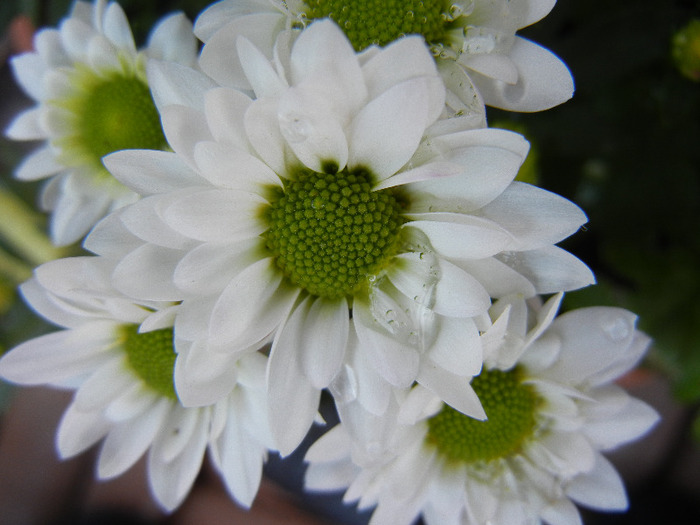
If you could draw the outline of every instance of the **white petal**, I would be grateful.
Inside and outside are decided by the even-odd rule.
[[[495,256],[500,260],[528,279],[532,283],[539,294],[546,294],[577,289],[594,283],[595,279],[590,269],[581,261],[569,253],[555,246],[549,246],[543,248],[521,252],[508,252]]]
[[[623,391],[612,385],[605,389],[598,389],[593,395],[596,402],[586,406],[586,423],[583,429],[586,436],[601,450],[609,450],[643,436],[647,432],[659,421],[659,415],[652,407],[641,401],[630,397]],[[622,398],[621,403],[614,398]]]
[[[490,298],[481,284],[470,275],[455,265],[443,259],[438,259],[440,276],[435,287],[435,300],[434,311],[439,314],[451,317],[472,317],[485,312],[490,305]]]
[[[227,488],[229,492],[237,502],[246,508],[250,507],[255,497],[262,477],[263,449],[255,444],[245,429],[244,421],[240,421],[240,415],[233,404],[229,411],[228,421],[223,433],[220,444],[220,462],[218,466],[221,471]]]
[[[526,27],[540,20],[550,13],[556,3],[556,0],[531,0],[525,3],[527,11],[523,14],[521,22],[518,28]]]
[[[582,525],[581,517],[577,508],[569,499],[562,499],[561,500],[549,503],[547,506],[540,511],[542,517],[549,525]]]
[[[133,375],[128,370],[124,355],[118,355],[95,371],[80,387],[75,396],[73,403],[76,409],[83,412],[97,411],[106,406],[135,381]]]
[[[201,183],[201,179],[175,154],[171,152],[147,150],[123,150],[108,155],[103,158],[103,163],[115,178],[136,192],[141,195],[148,195],[176,190]]]
[[[508,249],[512,244],[513,240],[510,234],[493,221],[475,216],[452,213],[422,213],[418,214],[406,214],[411,221],[404,226],[418,229],[427,235],[431,244],[437,252],[446,257],[461,259],[481,259],[491,256]]]
[[[194,244],[191,239],[176,231],[164,222],[161,211],[172,202],[177,200],[183,192],[148,196],[119,211],[119,218],[122,224],[128,231],[131,236],[136,236],[141,240],[157,246],[174,250],[186,250]],[[125,252],[118,253],[117,259],[122,257]],[[132,243],[120,242],[126,247]],[[194,190],[185,190],[185,193]]]
[[[127,18],[123,10],[119,4],[115,2],[108,4],[104,16],[104,23],[103,30],[105,35],[115,46],[132,54],[136,54],[136,47]]]
[[[335,23],[329,20],[313,22],[295,41],[290,61],[291,81],[292,85],[309,84],[323,82],[324,96],[335,105],[335,109],[344,120],[351,118],[366,100],[367,90],[357,57],[348,39]]]
[[[18,167],[15,173],[16,178],[23,181],[31,181],[41,179],[59,172],[66,168],[55,159],[55,154],[48,145],[28,155],[21,163]]]
[[[518,69],[510,58],[504,55],[496,53],[481,53],[479,54],[466,54],[459,58],[459,63],[466,67],[479,73],[495,81],[499,81],[511,85],[515,84],[518,79]]]
[[[240,149],[247,149],[248,143],[243,124],[243,120],[245,113],[252,102],[250,97],[234,89],[222,88],[209,89],[205,94],[205,111],[209,127],[215,140]]]
[[[272,64],[262,51],[255,46],[250,40],[244,37],[239,37],[236,42],[236,48],[239,59],[246,77],[252,88],[257,98],[272,97],[280,95],[286,87],[286,83],[277,73]]]
[[[191,346],[178,342],[177,348],[178,354],[175,362],[174,383],[179,400],[186,407],[197,407],[210,405],[217,402],[229,394],[236,385],[237,375],[235,368],[237,354],[212,351],[203,341],[195,341]]]
[[[276,447],[282,456],[292,453],[305,437],[312,424],[317,413],[321,390],[313,386],[300,368],[299,344],[303,336],[301,332],[303,325],[292,316],[276,337],[270,354],[267,380],[270,411],[270,425]]]
[[[172,404],[169,400],[162,398],[148,410],[142,413],[138,417],[122,422],[111,429],[101,448],[98,461],[97,470],[99,478],[104,479],[110,478],[120,475],[133,465],[149,447],[160,428]]]
[[[571,311],[561,315],[553,322],[548,331],[548,335],[556,335],[561,342],[562,349],[556,362],[545,372],[547,376],[568,384],[580,384],[590,376],[606,368],[620,356],[630,344],[634,337],[637,316],[631,312],[619,308],[605,307],[591,307]]]
[[[343,360],[348,339],[350,313],[346,299],[327,299],[319,297],[314,301],[309,303],[308,308],[302,321],[301,340],[297,351],[300,357],[301,369],[314,387],[321,389],[327,387],[338,372]],[[294,313],[289,323],[294,319]],[[301,310],[301,306],[296,310]]]
[[[173,283],[174,268],[182,257],[182,252],[152,245],[146,244],[125,256],[117,265],[113,274],[113,281],[115,288],[132,297],[137,297],[141,299],[159,301],[177,301],[182,299],[183,293]]]
[[[277,108],[278,102],[276,98],[256,99],[247,110],[244,117],[245,130],[252,145],[259,157],[276,173],[283,176],[287,172],[286,163],[287,156],[286,147],[286,142],[280,130]]]
[[[516,36],[514,43],[508,53],[509,58],[515,63],[518,70],[518,82],[514,84],[509,84],[477,75],[472,76],[487,105],[509,110],[529,112],[545,110],[560,104],[571,98],[574,90],[574,83],[570,72],[565,64],[555,55],[546,49],[532,42]]]
[[[353,315],[356,333],[363,352],[367,352],[367,360],[373,364],[379,374],[390,383],[395,386],[402,388],[410,386],[415,381],[419,365],[419,355],[415,349],[403,343],[384,330],[374,319],[368,306],[356,300],[353,306]]]
[[[441,399],[456,410],[470,417],[480,420],[486,420],[487,416],[479,400],[477,395],[471,386],[469,378],[456,375],[433,364],[427,363],[423,363],[419,371],[417,379],[418,383],[435,393]]]
[[[194,160],[194,150],[197,142],[212,140],[204,115],[194,109],[178,105],[171,105],[163,108],[159,108],[163,130],[170,146],[191,168],[196,169],[196,164]]]
[[[422,76],[435,76],[437,72],[434,59],[428,49],[423,38],[416,36],[410,36],[398,39],[392,42],[362,65],[362,74],[365,76],[370,99],[373,99],[393,86],[411,78]]]
[[[41,120],[44,110],[40,107],[35,107],[22,112],[14,119],[5,131],[6,136],[14,140],[37,140],[47,138],[47,134],[41,125]]]
[[[426,128],[427,116],[431,103],[430,96],[433,90],[425,78],[414,78],[406,81],[392,87],[366,105],[354,119],[351,126],[348,138],[350,153],[348,164],[350,168],[364,167],[370,170],[377,178],[376,183],[397,172],[414,154]]]
[[[281,185],[280,178],[261,160],[245,151],[232,148],[225,144],[206,141],[198,143],[194,151],[194,157],[202,176],[216,186],[225,189],[234,189],[254,193],[263,192],[267,188]]]
[[[35,100],[42,100],[44,97],[44,83],[42,78],[46,70],[46,66],[39,54],[32,52],[27,52],[11,58],[10,63],[12,67],[15,79],[27,94]]]
[[[200,295],[206,295],[215,294],[224,289],[231,280],[240,272],[259,258],[259,239],[249,239],[240,242],[219,244],[207,243],[201,244],[184,255],[177,265],[173,277],[175,285],[185,291]]]
[[[23,384],[57,383],[63,380],[78,376],[93,370],[110,358],[109,349],[116,335],[115,323],[104,321],[94,321],[74,329],[51,333],[26,341],[4,355],[0,361],[0,374],[7,380]]]
[[[520,294],[525,297],[533,297],[536,293],[533,284],[525,277],[507,265],[495,258],[491,257],[486,259],[476,260],[455,260],[454,263],[474,277],[485,289],[489,296],[493,298],[498,298],[512,294]]]
[[[99,412],[93,412],[87,413],[79,411],[74,405],[70,405],[62,417],[58,428],[56,442],[57,449],[61,458],[64,459],[74,456],[87,449],[105,436],[109,430],[111,426],[101,415]]]
[[[205,93],[210,89],[217,87],[212,80],[195,69],[173,62],[156,60],[148,60],[147,69],[148,81],[156,106],[161,113],[166,106],[173,105],[181,105],[203,112]]]
[[[171,511],[178,507],[186,497],[198,474],[204,458],[207,442],[208,421],[196,410],[183,410],[176,407],[171,413],[170,419],[163,430],[163,434],[156,439],[148,456],[148,480],[154,495],[162,507],[167,511]],[[180,427],[181,420],[176,416],[184,412],[194,412],[198,417],[191,430],[187,431]],[[173,444],[167,437],[175,435],[179,445],[182,449],[176,457],[172,457],[172,451],[167,449]]]
[[[577,476],[566,488],[567,495],[579,503],[587,507],[604,511],[621,511],[627,509],[628,503],[623,483],[615,469],[603,456],[597,454],[596,464],[591,472]]]
[[[581,209],[570,201],[550,192],[525,183],[514,182],[497,198],[481,209],[483,216],[494,221],[511,233],[517,241],[515,250],[522,250],[533,249],[556,243],[576,232],[587,220],[586,216]]]
[[[196,39],[192,32],[192,24],[183,13],[176,13],[159,20],[150,33],[147,46],[147,53],[149,58],[180,63],[186,65],[194,65],[197,57],[198,47]]]
[[[212,4],[200,13],[196,21],[194,30],[196,34],[204,43],[211,39],[213,35],[230,21],[250,14],[270,11],[275,12],[274,6],[266,0],[227,0]]]
[[[320,92],[316,89],[304,89],[300,87],[294,87],[284,91],[279,100],[278,113],[280,129],[289,146],[301,162],[309,168],[317,172],[325,172],[325,163],[332,161],[337,169],[342,170],[348,161],[348,145],[342,123],[329,106],[324,98],[325,92]]]
[[[440,202],[440,210],[466,213],[479,209],[500,195],[515,177],[528,152],[529,144],[523,137],[514,133],[495,129],[467,131],[433,139],[438,150],[446,149],[434,162],[445,162],[460,166],[460,172],[452,176],[440,177],[411,184],[410,191],[418,193],[417,198],[411,201],[411,211],[425,211],[435,208],[435,202]]]
[[[256,237],[269,227],[258,213],[267,202],[257,194],[240,191],[215,189],[192,192],[185,194],[167,207],[163,212],[163,218],[173,229],[193,239],[206,242],[232,242]]]
[[[246,347],[260,341],[275,330],[286,317],[300,290],[291,287],[282,282],[282,277],[271,257],[254,263],[236,277],[223,292],[214,307],[210,321],[209,334],[214,340],[222,342],[232,341],[241,347]]]
[[[113,202],[109,194],[90,191],[90,188],[80,187],[83,182],[78,176],[69,175],[59,180],[62,187],[54,208],[50,228],[50,232],[53,243],[59,246],[64,246],[74,243],[84,237],[88,232],[100,219],[106,215]]]
[[[479,374],[482,366],[482,349],[479,331],[472,319],[457,319],[446,317],[438,317],[437,339],[430,348],[429,355],[430,359],[442,368],[460,376],[474,376]]]
[[[199,60],[200,67],[220,85],[243,89],[251,89],[251,83],[244,73],[243,67],[236,51],[239,37],[244,37],[266,56],[271,57],[276,35],[284,28],[286,18],[283,14],[276,12],[259,12],[246,16],[237,18],[232,20],[209,38],[201,53]]]

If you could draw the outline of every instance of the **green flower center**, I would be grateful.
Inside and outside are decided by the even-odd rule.
[[[506,372],[498,370],[484,371],[472,381],[472,385],[480,400],[488,417],[487,421],[480,421],[469,417],[445,405],[439,413],[428,421],[429,430],[425,440],[428,445],[436,447],[439,453],[450,462],[471,464],[480,461],[489,461],[509,456],[518,452],[529,437],[533,435],[536,425],[536,412],[540,399],[532,387],[521,382],[521,371],[517,368]]]
[[[108,77],[100,77],[90,70],[76,69],[74,76],[75,92],[65,100],[53,101],[57,106],[67,109],[72,116],[68,134],[56,140],[56,144],[62,149],[63,160],[66,165],[90,164],[98,169],[104,169],[101,160],[106,154],[125,149],[164,149],[167,145],[162,129],[159,115],[147,85],[137,74],[114,74]]]
[[[94,89],[86,98],[79,125],[86,149],[98,160],[106,154],[123,149],[162,149],[165,143],[158,113],[147,85],[135,77],[130,78],[117,76],[98,85]]]
[[[373,44],[383,46],[403,36],[411,34],[421,34],[428,43],[438,43],[444,39],[446,28],[446,19],[443,14],[449,6],[444,0],[305,0],[308,9],[305,15],[310,20],[326,18],[332,18],[344,31],[356,50],[360,51]]]
[[[173,332],[171,328],[139,333],[137,325],[126,325],[122,327],[123,347],[127,355],[128,362],[133,372],[153,390],[159,394],[172,399],[177,399],[173,382],[173,377],[176,354],[173,347]]]
[[[267,246],[275,256],[277,265],[290,281],[316,296],[335,298],[353,294],[377,274],[397,249],[399,232],[402,221],[400,216],[401,204],[396,195],[389,190],[372,191],[372,175],[363,169],[337,171],[330,165],[324,174],[305,169],[300,170],[295,178],[287,183],[282,194],[266,211],[270,227],[265,234]]]

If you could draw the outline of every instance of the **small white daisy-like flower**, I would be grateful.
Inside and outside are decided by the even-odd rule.
[[[417,379],[454,401],[460,409],[479,417],[481,409],[467,381],[444,380],[444,375],[472,377],[482,366],[478,327],[468,319],[488,311],[491,298],[518,291],[526,296],[585,286],[593,280],[589,269],[573,256],[551,245],[576,231],[586,219],[580,209],[567,200],[527,184],[511,183],[529,148],[522,136],[502,130],[480,129],[454,130],[457,119],[438,120],[445,108],[445,88],[422,38],[409,37],[359,57],[333,21],[318,21],[301,33],[290,50],[280,41],[272,63],[249,40],[240,39],[237,49],[257,98],[220,86],[195,70],[153,61],[148,73],[173,153],[125,150],[106,157],[105,164],[118,179],[131,188],[150,195],[98,226],[85,241],[87,249],[114,258],[112,238],[125,248],[115,269],[114,283],[124,294],[151,299],[183,299],[174,325],[179,336],[196,344],[179,354],[175,381],[184,404],[212,404],[227,381],[223,362],[272,341],[268,376],[273,428],[281,452],[290,453],[304,436],[315,416],[320,392],[337,376],[349,356],[345,349],[356,347],[379,381],[404,388]]]
[[[78,1],[57,29],[50,28],[39,31],[34,38],[35,51],[14,57],[11,61],[16,80],[37,105],[20,114],[6,130],[7,137],[17,140],[42,140],[46,142],[17,168],[16,176],[23,181],[50,178],[42,193],[41,206],[52,213],[50,227],[52,240],[60,246],[79,241],[95,223],[110,211],[134,200],[137,195],[113,179],[101,163],[102,156],[118,150],[133,148],[164,149],[167,145],[160,124],[159,116],[148,87],[145,71],[146,59],[155,58],[190,65],[196,63],[197,45],[190,23],[182,13],[169,16],[156,25],[144,50],[138,51],[126,17],[119,4],[96,0],[94,4]]]
[[[358,52],[376,44],[382,46],[406,35],[421,34],[430,46],[444,76],[461,78],[460,86],[454,90],[467,98],[474,94],[488,105],[510,110],[530,112],[544,110],[562,103],[571,98],[574,90],[573,79],[566,65],[550,51],[528,40],[516,35],[517,31],[538,21],[547,15],[556,4],[556,0],[362,0],[222,0],[207,8],[195,22],[195,34],[206,43],[200,61],[202,68],[224,85],[250,88],[236,55],[224,56],[223,51],[232,48],[238,35],[246,36],[271,57],[276,35],[292,28],[301,28],[315,20],[330,17],[343,29]],[[229,67],[223,67],[222,58]]]
[[[261,353],[246,355],[233,368],[235,387],[214,405],[197,408],[184,408],[179,402],[173,384],[175,355],[172,321],[177,305],[171,303],[135,302],[114,291],[109,284],[110,266],[106,259],[83,257],[54,261],[38,267],[33,278],[20,288],[29,305],[47,320],[64,329],[22,343],[0,359],[0,375],[3,379],[24,385],[47,385],[76,391],[62,418],[57,434],[57,448],[62,458],[73,457],[103,439],[97,464],[97,476],[104,480],[122,474],[147,452],[148,481],[155,499],[165,511],[173,511],[187,495],[198,473],[207,450],[233,498],[244,506],[250,506],[257,492],[271,436],[268,428],[265,383],[266,358]]]
[[[486,333],[484,370],[472,382],[489,419],[481,422],[455,411],[419,385],[409,390],[395,391],[391,410],[383,417],[374,416],[355,403],[340,405],[341,422],[312,446],[305,459],[310,462],[306,477],[306,488],[323,491],[346,490],[344,501],[359,501],[360,509],[375,507],[370,524],[409,525],[421,514],[428,525],[580,525],[581,520],[575,503],[602,511],[621,511],[628,506],[622,481],[612,465],[601,454],[642,436],[658,421],[657,413],[612,382],[639,362],[649,343],[648,337],[634,329],[635,314],[616,308],[599,307],[574,310],[554,319],[560,298],[558,294],[539,310],[529,311],[522,298],[496,302],[491,312],[496,320]]]

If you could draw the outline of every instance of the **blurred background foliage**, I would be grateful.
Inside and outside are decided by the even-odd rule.
[[[700,84],[673,60],[672,41],[691,41],[692,34],[677,34],[695,19],[700,19],[700,0],[560,0],[547,18],[519,33],[558,53],[571,68],[577,87],[574,99],[552,110],[534,114],[516,114],[490,109],[488,118],[493,125],[518,130],[533,142],[533,154],[522,177],[577,202],[588,214],[589,224],[562,245],[588,263],[597,274],[598,285],[567,295],[565,308],[593,305],[616,305],[639,313],[639,326],[656,340],[646,363],[668,375],[680,400],[696,407],[700,401],[700,110]],[[14,289],[37,263],[0,226],[0,349],[7,349],[44,329],[17,299]],[[23,226],[34,232],[45,229],[46,217],[34,211],[38,185],[13,182],[10,172],[32,145],[8,142],[0,138],[0,189],[11,201],[0,202],[4,223],[11,207],[24,217]],[[182,9],[192,20],[209,2],[202,0],[121,0],[138,41],[143,42],[155,19],[168,12]],[[0,33],[5,36],[12,20],[20,14],[28,15],[37,27],[56,24],[70,10],[71,0],[3,0],[0,4]],[[6,60],[10,52],[8,36],[2,37],[2,99],[13,88]],[[697,42],[674,56],[700,64],[700,34]],[[6,108],[3,103],[2,126],[20,107]],[[695,427],[700,438],[700,422]]]

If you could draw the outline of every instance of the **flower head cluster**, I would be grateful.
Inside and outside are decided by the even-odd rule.
[[[199,471],[207,449],[232,496],[243,505],[250,505],[257,491],[267,451],[272,445],[266,418],[265,356],[252,353],[236,363],[234,387],[216,403],[198,408],[185,408],[178,400],[173,379],[173,368],[176,357],[172,320],[178,306],[168,302],[137,302],[116,292],[110,284],[111,268],[107,260],[93,257],[77,257],[50,262],[37,268],[34,277],[22,286],[22,294],[32,308],[61,330],[22,343],[0,361],[0,373],[3,378],[24,385],[45,384],[76,391],[73,400],[62,417],[57,436],[57,448],[62,458],[72,457],[102,440],[97,465],[97,477],[107,479],[125,473],[146,451],[148,480],[154,497],[165,510],[176,509],[188,493]]]
[[[23,290],[27,303],[62,330],[24,343],[0,359],[0,376],[21,384],[49,384],[77,390],[57,433],[61,455],[72,456],[104,438],[97,475],[117,476],[147,452],[153,494],[167,511],[177,507],[186,495],[208,450],[231,495],[248,506],[256,494],[267,449],[286,455],[294,451],[317,419],[321,391],[330,391],[343,422],[311,449],[308,487],[326,490],[349,487],[347,498],[376,508],[376,523],[408,523],[421,513],[432,523],[517,523],[513,516],[575,524],[570,499],[607,508],[619,507],[619,483],[599,451],[638,436],[654,422],[651,411],[605,383],[634,365],[647,345],[628,312],[592,310],[554,318],[561,294],[594,282],[587,265],[555,245],[579,229],[587,217],[573,202],[515,179],[530,147],[521,134],[487,127],[483,102],[516,110],[542,109],[571,96],[556,83],[571,76],[552,54],[514,35],[516,30],[546,15],[553,1],[393,2],[309,2],[223,1],[205,10],[194,29],[205,45],[197,58],[188,23],[178,14],[156,27],[145,51],[137,52],[121,8],[98,0],[93,6],[79,2],[60,28],[37,34],[37,52],[15,59],[16,75],[40,105],[19,117],[8,132],[16,138],[45,138],[48,144],[20,167],[20,178],[53,177],[43,195],[54,211],[53,229],[56,240],[70,242],[92,227],[83,246],[94,254],[40,266]],[[586,493],[586,486],[602,481],[615,488],[610,505]],[[611,414],[625,424],[606,442]],[[531,307],[541,294],[558,294],[540,309]],[[595,367],[583,355],[593,345]]]
[[[490,309],[493,322],[484,334],[486,351],[483,371],[472,382],[489,420],[478,421],[450,408],[421,386],[393,392],[391,417],[378,418],[354,402],[339,406],[343,422],[319,439],[308,452],[307,488],[317,490],[346,490],[345,501],[359,501],[359,508],[375,507],[370,524],[410,524],[421,514],[428,525],[475,524],[511,525],[536,523],[581,524],[575,503],[598,510],[615,511],[627,509],[626,495],[618,474],[600,452],[609,451],[644,434],[659,419],[655,411],[610,382],[638,363],[650,340],[634,328],[635,315],[617,308],[586,308],[554,317],[561,296],[555,296],[541,308],[532,309],[521,298],[503,298]]]

